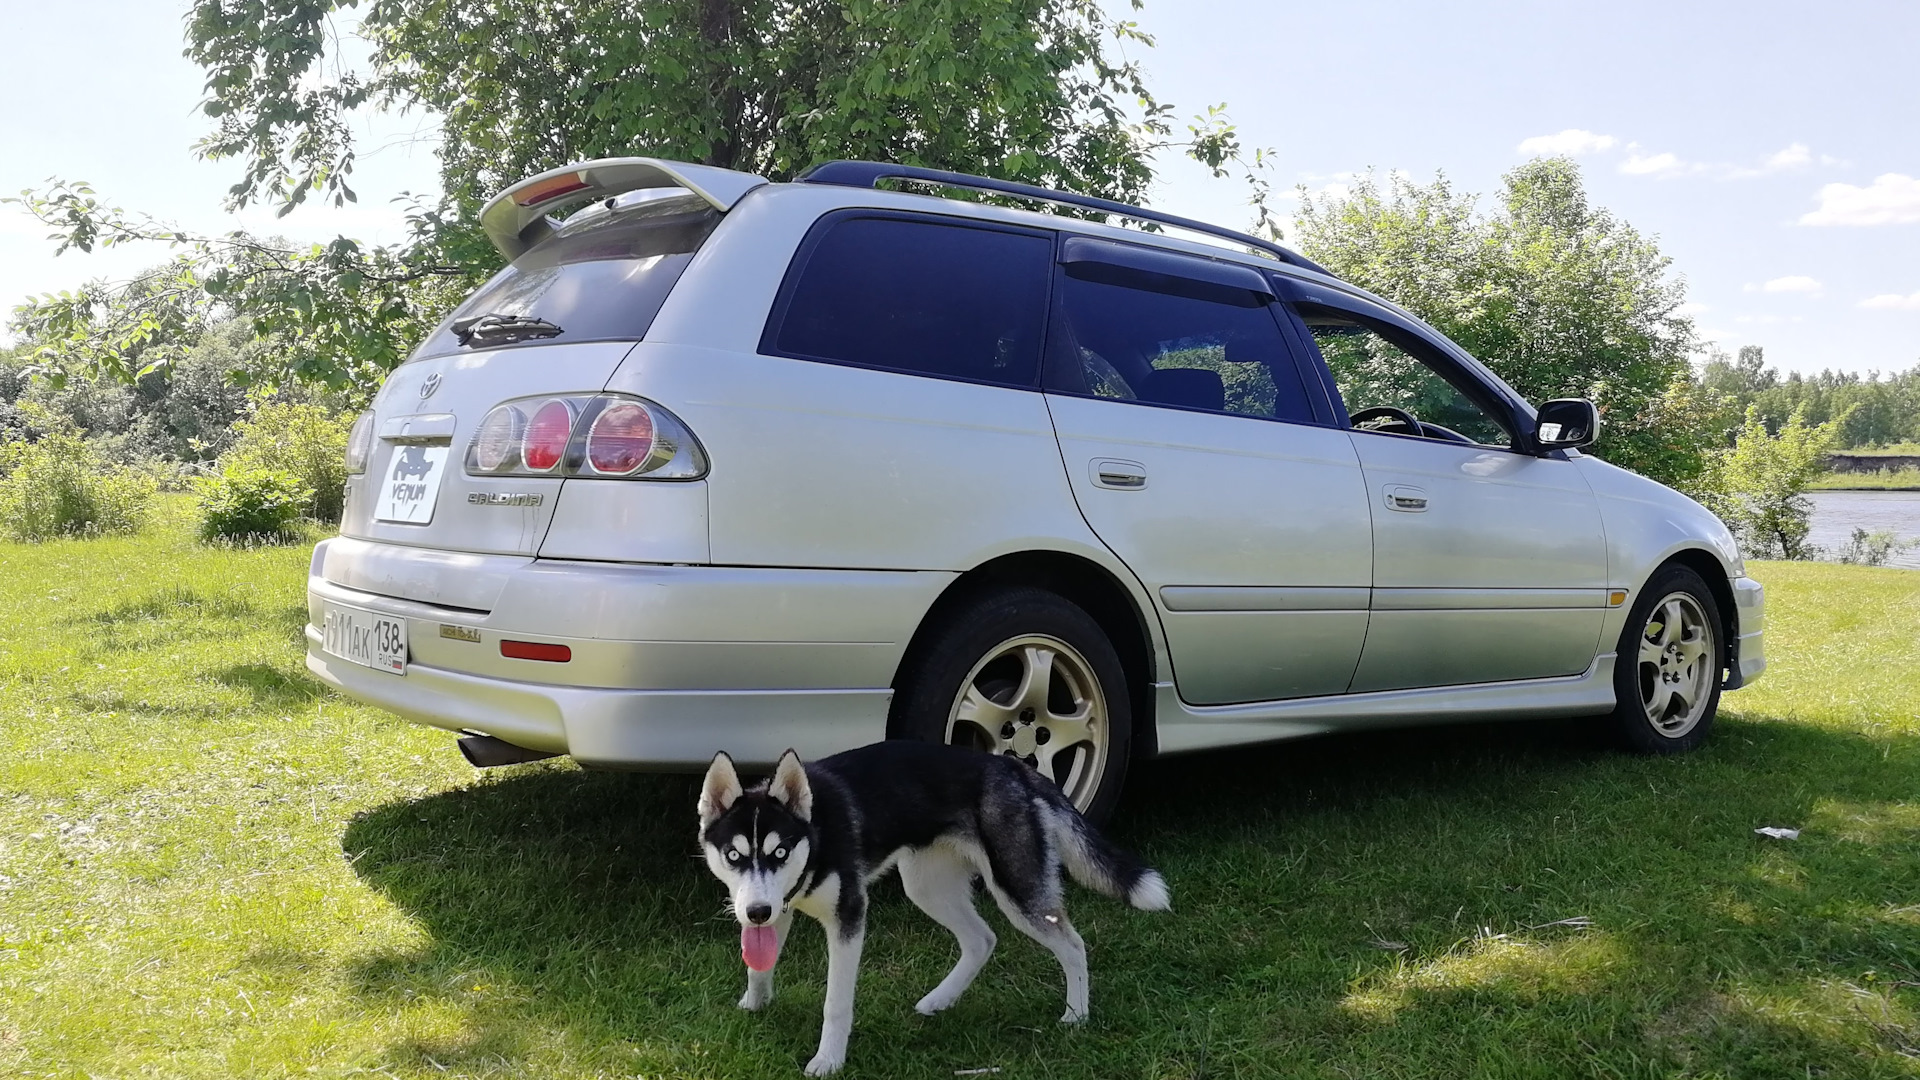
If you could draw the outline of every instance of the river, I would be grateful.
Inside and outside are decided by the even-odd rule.
[[[1808,541],[1823,549],[1826,557],[1832,558],[1847,546],[1854,528],[1863,528],[1870,533],[1891,531],[1908,541],[1920,541],[1920,491],[1814,491],[1805,495],[1813,504]],[[1893,555],[1886,565],[1920,569],[1920,546],[1914,546]]]

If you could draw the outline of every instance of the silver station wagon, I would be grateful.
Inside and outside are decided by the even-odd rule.
[[[809,759],[888,737],[946,741],[1025,759],[1096,817],[1112,809],[1132,760],[1341,730],[1467,719],[1598,715],[1639,752],[1687,750],[1707,736],[1720,696],[1762,672],[1762,596],[1721,522],[1681,494],[1583,453],[1599,420],[1586,400],[1529,404],[1466,352],[1399,307],[1343,283],[1291,250],[1227,229],[1067,193],[912,167],[834,161],[791,183],[651,158],[573,164],[515,184],[484,208],[483,226],[511,263],[462,305],[388,380],[353,432],[342,534],[313,552],[308,667],[349,696],[455,733],[476,766],[567,754],[589,767],[688,770],[720,751],[763,765],[791,746]]]

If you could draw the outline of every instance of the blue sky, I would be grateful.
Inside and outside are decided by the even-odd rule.
[[[1536,151],[1573,153],[1585,171],[1592,199],[1658,239],[1686,280],[1700,332],[1725,348],[1758,343],[1783,370],[1897,370],[1920,364],[1920,82],[1913,75],[1920,44],[1920,3],[1643,2],[1309,3],[1232,0],[1157,0],[1132,17],[1159,40],[1156,49],[1136,50],[1157,93],[1187,115],[1225,101],[1248,143],[1275,149],[1275,187],[1332,190],[1367,168],[1428,180],[1440,169],[1462,190],[1492,194],[1502,173]],[[194,160],[190,147],[206,128],[194,113],[201,73],[179,55],[182,3],[72,0],[14,11],[0,100],[39,103],[15,109],[0,169],[0,190],[14,192],[52,175],[89,180],[107,201],[208,231],[235,227],[219,203],[236,167]],[[236,224],[316,240],[341,232],[377,240],[398,238],[399,213],[386,201],[400,191],[434,189],[430,117],[371,118],[355,183],[363,202],[344,211],[305,208],[280,221],[251,210]],[[0,211],[0,302],[129,272],[158,257],[138,250],[54,259],[35,225],[9,207]],[[1241,186],[1169,160],[1152,199],[1162,208],[1237,226],[1248,222]]]

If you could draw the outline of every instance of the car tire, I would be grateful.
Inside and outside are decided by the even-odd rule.
[[[1669,754],[1690,751],[1707,740],[1717,713],[1725,658],[1724,627],[1714,594],[1697,572],[1684,566],[1670,565],[1653,574],[1630,611],[1619,641],[1614,676],[1616,706],[1610,717],[1612,734],[1626,749],[1643,754]]]
[[[897,687],[889,721],[889,736],[964,746],[1021,759],[1060,785],[1077,808],[1094,823],[1103,822],[1116,806],[1129,764],[1132,710],[1125,668],[1107,634],[1086,611],[1053,592],[1017,586],[980,594],[943,614],[938,628],[915,648]]]

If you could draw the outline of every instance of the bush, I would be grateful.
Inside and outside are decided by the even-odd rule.
[[[17,541],[36,542],[63,536],[93,536],[137,531],[144,521],[156,489],[152,478],[100,461],[83,440],[71,432],[55,432],[32,443],[17,441],[0,444],[0,519],[0,534]]]
[[[223,471],[232,469],[286,473],[297,479],[308,492],[300,512],[321,522],[334,523],[340,520],[344,500],[346,443],[353,417],[335,414],[320,405],[269,401],[259,403],[250,418],[236,422],[237,439],[222,459]]]
[[[298,523],[313,493],[298,477],[276,470],[230,466],[217,475],[196,482],[202,516],[199,536],[207,541],[286,542],[299,538]]]
[[[1704,502],[1720,516],[1739,541],[1744,555],[1763,558],[1811,559],[1819,553],[1806,544],[1811,506],[1803,493],[1825,472],[1827,456],[1839,439],[1845,415],[1815,426],[1807,423],[1804,410],[1796,410],[1776,435],[1768,433],[1757,406],[1750,406],[1733,447],[1716,455],[1706,478]]]
[[[1893,531],[1880,531],[1869,533],[1866,529],[1855,526],[1848,545],[1837,554],[1837,562],[1877,567],[1886,565],[1892,557],[1914,546],[1916,542],[1904,541]]]

